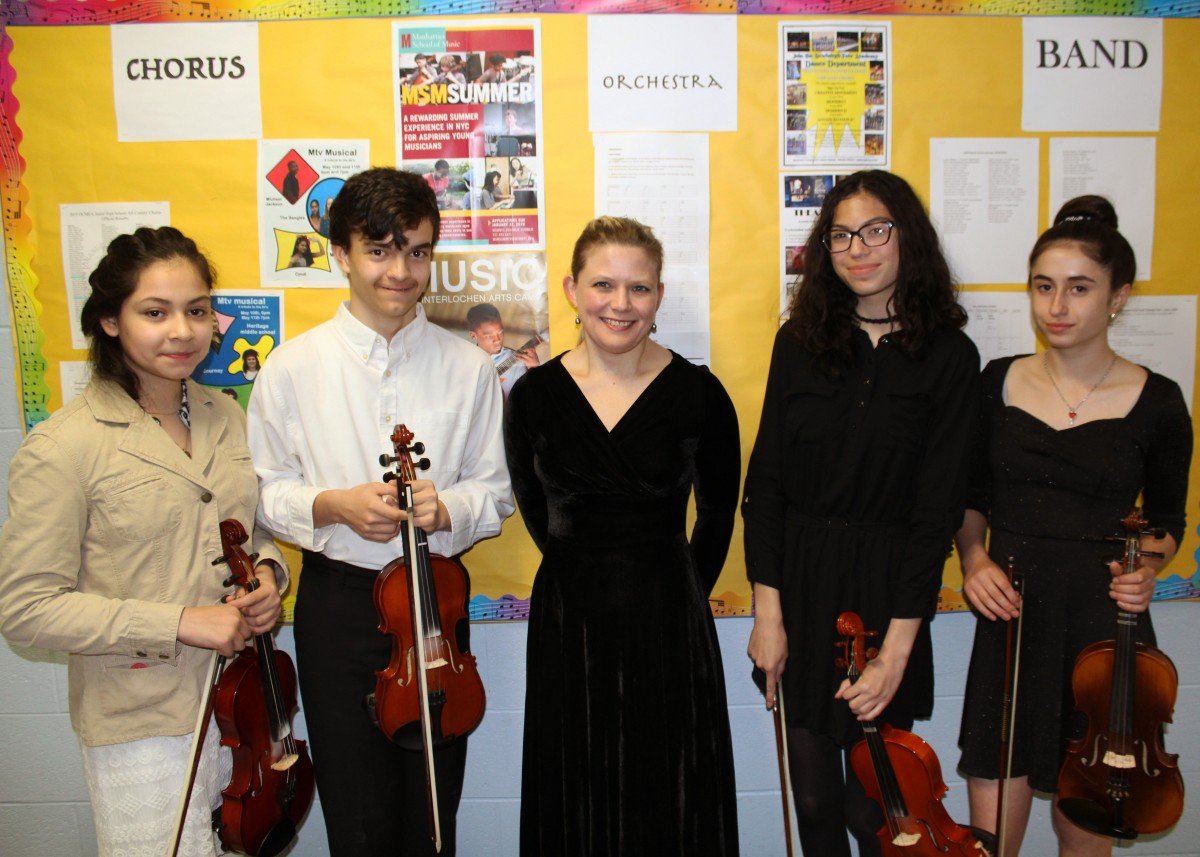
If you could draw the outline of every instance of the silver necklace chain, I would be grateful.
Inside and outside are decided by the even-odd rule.
[[[1050,370],[1048,359],[1045,352],[1043,358],[1043,365],[1045,372],[1058,396],[1068,411],[1068,426],[1074,426],[1079,409],[1084,405],[1095,391],[1100,387],[1110,374],[1117,361],[1117,356],[1114,352],[1112,360],[1098,381],[1092,386],[1084,397],[1076,404],[1072,406],[1063,394]]]

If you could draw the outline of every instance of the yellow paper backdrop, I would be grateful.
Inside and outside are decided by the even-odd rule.
[[[222,288],[257,288],[256,142],[116,143],[108,28],[104,27],[11,27],[20,126],[37,274],[52,410],[60,405],[58,361],[85,359],[71,347],[62,266],[58,207],[61,203],[168,200],[173,224],[197,239],[217,263]],[[738,131],[710,134],[712,367],[729,391],[741,419],[743,463],[755,435],[778,308],[778,69],[776,16],[742,16],[738,18],[739,78]],[[931,137],[1021,137],[1021,107],[1020,18],[914,16],[893,18],[892,168],[927,197]],[[389,19],[353,19],[259,24],[264,138],[369,138],[373,164],[391,164],[395,147]],[[586,74],[587,18],[574,15],[542,15],[544,154],[552,352],[559,353],[574,342],[573,316],[559,288],[577,231],[593,216],[593,157],[588,127]],[[1137,285],[1142,294],[1194,294],[1195,190],[1200,169],[1200,114],[1192,102],[1195,46],[1200,40],[1200,20],[1164,20],[1165,69],[1162,127],[1157,136],[1157,198],[1152,282]],[[539,557],[516,516],[500,537],[479,545],[467,557],[477,591],[493,599],[508,593],[526,598]],[[293,336],[330,316],[345,290],[289,290],[286,301],[286,334]],[[713,595],[735,610],[748,606],[739,521],[730,556]],[[1170,572],[1190,578],[1196,569],[1196,465],[1188,504],[1194,520]],[[947,565],[946,607],[960,585],[956,562]],[[1041,135],[1043,200],[1048,191],[1048,134]],[[1043,201],[1038,215],[1043,226],[1047,217]]]

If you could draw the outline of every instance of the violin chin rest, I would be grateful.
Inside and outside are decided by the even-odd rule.
[[[1129,827],[1118,824],[1105,806],[1090,799],[1075,797],[1073,798],[1061,798],[1058,803],[1058,807],[1067,818],[1078,827],[1101,836],[1126,840],[1132,840],[1138,838],[1138,833]]]

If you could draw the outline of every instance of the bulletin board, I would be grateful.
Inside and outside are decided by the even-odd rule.
[[[586,93],[587,12],[650,11],[738,13],[738,131],[711,133],[710,299],[712,368],[729,392],[740,419],[743,465],[756,434],[772,342],[779,320],[778,24],[824,14],[871,13],[891,24],[894,89],[891,168],[927,197],[930,179],[930,139],[954,137],[1035,137],[1044,155],[1050,135],[1021,132],[1020,18],[1007,16],[1044,12],[1165,16],[1162,124],[1157,139],[1156,230],[1152,280],[1136,287],[1144,295],[1195,294],[1191,255],[1195,178],[1200,172],[1200,114],[1192,108],[1195,48],[1200,36],[1199,3],[1106,2],[980,3],[515,3],[281,2],[262,12],[236,0],[206,2],[6,2],[0,53],[5,260],[17,353],[16,386],[28,429],[62,404],[57,364],[85,359],[71,344],[61,245],[60,205],[115,200],[169,200],[171,222],[199,242],[218,264],[221,288],[252,292],[261,287],[255,209],[256,144],[253,140],[119,144],[115,130],[109,24],[121,22],[258,20],[263,138],[369,139],[373,164],[391,164],[396,132],[392,108],[389,15],[426,15],[431,22],[458,14],[502,20],[504,12],[540,20],[544,111],[545,262],[549,280],[549,334],[553,354],[575,344],[573,314],[558,284],[569,270],[572,241],[594,213],[593,158]],[[465,558],[481,608],[471,610],[476,619],[521,617],[540,557],[516,515],[498,537],[477,545]],[[715,615],[747,615],[751,608],[739,521],[725,569],[711,596]],[[346,289],[289,290],[285,321],[289,338],[331,317]],[[1193,463],[1188,507],[1193,519],[1168,576],[1179,595],[1194,595],[1200,466]],[[955,561],[947,563],[941,609],[961,609],[961,575]],[[1039,223],[1046,226],[1046,166],[1042,165]],[[988,289],[1021,291],[1018,284],[996,284]]]

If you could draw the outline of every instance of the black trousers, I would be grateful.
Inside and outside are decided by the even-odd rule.
[[[324,558],[306,550],[295,612],[295,635],[299,683],[319,798],[326,825],[331,857],[409,857],[436,854],[429,832],[424,759],[422,753],[402,749],[389,740],[370,719],[364,700],[375,688],[375,673],[389,664],[393,638],[380,633],[371,589],[377,572]],[[435,753],[442,841],[441,857],[454,857],[456,816],[462,790],[467,742],[464,738]]]

